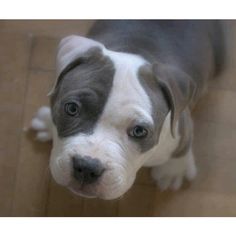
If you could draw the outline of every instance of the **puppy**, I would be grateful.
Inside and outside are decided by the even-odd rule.
[[[142,166],[151,167],[151,174],[161,189],[179,189],[184,179],[191,180],[196,176],[196,168],[192,148],[193,128],[190,111],[200,97],[206,90],[208,80],[214,77],[222,69],[223,61],[223,39],[220,21],[144,21],[99,21],[94,24],[87,37],[73,35],[62,39],[59,45],[57,57],[57,78],[50,94],[50,107],[41,107],[32,122],[31,127],[37,131],[37,138],[41,141],[53,140],[53,145],[50,161],[50,169],[53,177],[57,183],[68,188],[76,194],[88,197],[98,197],[104,199],[114,199],[123,195],[133,184],[138,171]]]

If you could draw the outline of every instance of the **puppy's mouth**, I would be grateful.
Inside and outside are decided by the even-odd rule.
[[[71,187],[68,187],[68,188],[73,194],[78,195],[82,197],[91,198],[95,198],[98,197],[94,194],[90,192],[85,191],[82,189],[75,188]]]
[[[96,186],[92,185],[87,185],[79,184],[72,182],[67,188],[73,193],[76,195],[77,195],[88,198],[99,198],[99,195],[96,190]]]
[[[116,168],[109,166],[110,167],[106,167],[106,172],[99,179],[94,182],[90,183],[83,181],[83,179],[79,181],[74,175],[72,171],[71,170],[70,177],[67,184],[63,185],[74,194],[82,197],[89,198],[97,198],[105,200],[111,200],[119,198],[125,193],[126,188],[124,188],[124,184],[126,186],[128,180],[130,183],[129,179],[126,180],[123,175],[124,175],[124,171],[119,171],[119,175],[115,173],[114,174],[114,169],[117,170],[117,166],[115,166]],[[119,167],[121,170],[120,166]]]

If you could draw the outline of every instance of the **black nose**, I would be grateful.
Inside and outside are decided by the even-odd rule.
[[[101,162],[97,159],[92,158],[88,156],[86,156],[82,157],[78,155],[73,157],[73,165],[74,177],[79,181],[82,183],[89,184],[94,182],[101,176],[104,171],[104,169]]]

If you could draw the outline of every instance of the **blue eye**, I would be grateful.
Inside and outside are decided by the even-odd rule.
[[[147,129],[141,126],[138,125],[134,127],[129,131],[128,135],[135,138],[143,138],[147,136],[148,134],[148,133]]]
[[[79,114],[79,107],[77,103],[73,102],[69,102],[65,104],[64,109],[66,113],[70,116],[75,116]]]

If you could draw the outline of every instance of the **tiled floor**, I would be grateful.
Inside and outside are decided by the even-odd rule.
[[[193,113],[195,124],[194,152],[197,158],[197,163],[199,168],[198,177],[191,185],[187,184],[178,192],[159,192],[149,175],[148,169],[141,170],[134,186],[123,198],[115,201],[108,201],[85,199],[77,197],[54,183],[50,176],[48,165],[49,154],[51,144],[42,144],[35,141],[33,133],[23,131],[29,124],[31,118],[38,107],[49,103],[46,95],[54,79],[54,60],[56,48],[59,39],[65,35],[78,33],[84,35],[93,21],[0,21],[0,125],[1,129],[0,138],[0,216],[236,216],[236,59],[236,48],[233,44],[236,40],[236,22],[227,22],[231,27],[229,32],[230,36],[229,44],[230,52],[226,72],[210,84],[209,92],[199,103]]]

